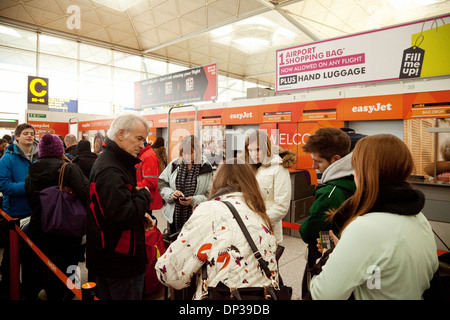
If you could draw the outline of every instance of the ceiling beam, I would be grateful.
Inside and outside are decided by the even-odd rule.
[[[256,0],[267,7],[272,8],[270,9],[275,9],[275,5],[269,1],[267,0]]]
[[[287,10],[286,10],[282,8],[288,5],[287,3],[279,4],[275,4],[272,2],[268,0],[256,0],[261,3],[267,7],[276,11],[277,12],[286,20],[296,28],[298,29],[314,41],[317,41],[321,39],[318,35],[314,33],[311,29],[307,27],[299,21],[291,16]],[[305,0],[298,0],[294,2],[298,2],[303,1]],[[289,4],[292,4],[292,1],[290,1]]]
[[[262,7],[264,8],[259,9],[256,11],[237,17],[225,20],[216,24],[210,25],[192,32],[186,34],[175,38],[171,40],[150,48],[143,51],[144,55],[146,53],[152,52],[176,43],[187,40],[194,37],[202,34],[225,26],[257,15],[270,11],[270,9]]]
[[[318,41],[322,39],[321,38],[316,34],[309,28],[296,19],[295,19],[285,10],[276,8],[275,10],[285,19],[295,27],[298,29],[314,41]]]
[[[179,42],[184,41],[199,35],[225,26],[231,24],[271,11],[273,8],[269,4],[262,0],[256,0],[265,5],[261,8],[243,15],[234,17],[215,24],[209,25],[203,28],[186,34],[178,37],[169,41],[165,42],[153,47],[143,50],[142,53],[144,54],[161,49],[168,46]],[[277,7],[281,8],[286,6],[304,0],[291,0],[277,6]]]

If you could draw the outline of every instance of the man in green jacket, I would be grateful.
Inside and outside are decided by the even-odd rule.
[[[340,129],[328,127],[317,130],[308,140],[306,144],[302,147],[305,152],[310,153],[313,160],[313,167],[317,169],[322,173],[321,184],[318,185],[315,192],[315,201],[310,209],[308,218],[302,223],[299,231],[303,240],[308,244],[308,266],[311,267],[315,264],[316,259],[321,256],[316,246],[320,231],[331,230],[337,235],[340,231],[337,227],[326,220],[328,217],[327,213],[329,210],[336,209],[349,197],[353,194],[356,188],[353,176],[353,169],[351,165],[351,153],[349,153],[351,141],[348,135]]]

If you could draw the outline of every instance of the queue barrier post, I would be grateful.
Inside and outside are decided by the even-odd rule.
[[[20,300],[20,280],[19,237],[22,237],[25,242],[34,252],[50,269],[80,300],[83,300],[82,289],[75,287],[72,281],[59,269],[56,266],[31,240],[21,229],[19,219],[12,218],[0,208],[0,218],[3,218],[7,221],[10,233],[10,288],[10,300]],[[95,283],[90,283],[89,288],[95,290],[87,290],[91,294],[86,296],[86,300],[99,300],[95,295],[96,291],[96,287]]]
[[[95,282],[86,282],[81,286],[82,292],[82,298],[83,302],[85,299],[86,301],[90,300],[94,300],[96,296],[97,287]]]
[[[12,219],[8,221],[9,227],[10,251],[10,300],[20,300],[20,247],[19,236],[15,229],[19,224],[19,219],[12,218]]]

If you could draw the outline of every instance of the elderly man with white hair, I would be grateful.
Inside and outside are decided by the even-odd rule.
[[[102,152],[94,163],[90,177],[90,211],[88,215],[88,221],[86,254],[86,263],[91,277],[91,272],[95,274],[98,292],[98,298],[104,300],[138,300],[142,298],[146,263],[145,242],[145,231],[150,229],[154,226],[154,222],[147,213],[151,199],[149,191],[147,187],[139,188],[136,184],[135,165],[140,162],[139,155],[149,131],[149,126],[145,118],[132,114],[124,114],[117,117],[111,125]]]

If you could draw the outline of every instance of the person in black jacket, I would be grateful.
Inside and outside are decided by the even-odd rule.
[[[98,299],[104,300],[138,300],[142,298],[146,265],[145,232],[154,226],[154,222],[147,213],[151,199],[148,188],[144,187],[140,188],[136,186],[136,178],[135,165],[140,162],[139,155],[149,131],[149,127],[145,119],[139,116],[131,114],[122,114],[115,119],[111,125],[102,152],[94,164],[90,176],[90,209],[88,216],[86,251],[86,262],[89,273],[93,272],[96,277]]]
[[[85,176],[89,179],[90,172],[94,163],[97,158],[97,154],[91,152],[91,145],[89,141],[87,140],[81,140],[77,145],[76,150],[77,156],[76,156],[72,159],[72,163],[73,163],[79,166],[83,172]]]
[[[57,135],[45,134],[39,142],[39,159],[30,165],[25,182],[25,190],[29,206],[32,212],[27,234],[37,247],[68,277],[72,277],[78,263],[78,254],[81,244],[81,237],[74,237],[48,234],[43,231],[41,222],[42,210],[40,198],[40,192],[45,188],[58,185],[59,171],[64,162],[70,162],[64,155],[65,151],[63,143]],[[39,258],[27,248],[22,267],[22,276],[25,299],[36,300],[40,291],[44,287],[48,300],[60,300],[73,298],[73,294],[69,291],[67,287]],[[71,188],[87,208],[89,198],[89,181],[82,173],[78,166],[68,163],[64,172],[63,185]]]
[[[77,154],[77,144],[78,142],[76,136],[72,134],[67,134],[64,139],[64,143],[66,146],[65,154],[71,161]]]

